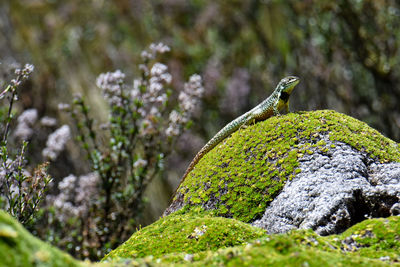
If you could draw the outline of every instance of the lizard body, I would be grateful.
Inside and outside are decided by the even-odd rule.
[[[269,97],[252,109],[229,123],[224,127],[212,138],[204,146],[196,155],[192,161],[184,174],[178,187],[179,187],[186,177],[203,156],[211,150],[223,140],[241,127],[253,123],[267,119],[275,115],[279,115],[281,110],[289,111],[289,97],[293,89],[299,82],[299,78],[294,76],[289,76],[282,79]]]

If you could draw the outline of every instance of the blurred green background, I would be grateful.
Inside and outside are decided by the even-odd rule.
[[[36,108],[41,116],[56,116],[61,122],[66,119],[57,109],[58,103],[70,102],[73,94],[79,92],[88,98],[93,114],[100,120],[107,116],[106,107],[100,91],[94,84],[99,73],[121,69],[131,79],[139,74],[140,52],[153,42],[164,42],[172,48],[165,60],[174,78],[173,85],[180,89],[191,73],[198,73],[204,78],[205,98],[189,133],[184,134],[176,145],[177,152],[168,158],[165,175],[155,180],[148,190],[148,207],[142,223],[146,224],[155,220],[169,203],[170,197],[186,167],[197,151],[225,124],[265,99],[273,90],[277,82],[286,75],[297,75],[302,79],[291,97],[291,111],[326,109],[333,109],[360,119],[394,140],[400,141],[400,71],[399,67],[400,23],[400,2],[392,0],[341,0],[337,1],[313,0],[298,1],[260,0],[205,1],[163,0],[112,0],[1,0],[0,5],[0,63],[1,82],[7,81],[7,73],[19,63],[31,63],[35,65],[33,77],[24,87],[19,101],[20,109]],[[83,152],[71,140],[67,153],[51,166],[50,172],[57,180],[71,173],[81,174],[89,171]],[[31,161],[41,161],[38,147],[31,154]]]

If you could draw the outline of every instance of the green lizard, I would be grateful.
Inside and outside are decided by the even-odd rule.
[[[280,110],[285,110],[285,112],[289,112],[289,97],[293,89],[299,82],[299,78],[294,76],[289,76],[282,79],[269,97],[261,103],[249,111],[229,123],[224,127],[211,139],[207,143],[196,155],[192,161],[184,174],[178,187],[178,188],[186,177],[203,156],[223,140],[241,127],[260,121],[265,120],[275,115],[280,115]]]

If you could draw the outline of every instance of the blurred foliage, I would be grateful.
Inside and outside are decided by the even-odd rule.
[[[251,94],[239,113],[254,105],[270,93],[278,80],[288,74],[297,74],[303,79],[293,102],[295,109],[314,109],[329,108],[341,111],[364,120],[396,140],[400,140],[399,115],[396,104],[400,91],[397,85],[399,57],[399,3],[393,0],[365,1],[352,0],[328,1],[260,1],[256,0],[236,1],[185,1],[179,0],[157,1],[130,0],[106,1],[70,1],[18,0],[3,4],[6,8],[11,27],[5,35],[10,39],[15,54],[30,57],[39,70],[31,93],[39,91],[45,97],[40,100],[33,99],[26,105],[40,105],[42,112],[54,110],[54,103],[76,91],[93,95],[92,101],[99,101],[98,92],[93,86],[94,77],[101,72],[119,68],[138,72],[133,67],[139,60],[137,53],[152,41],[162,41],[170,45],[173,49],[169,65],[178,77],[174,82],[180,84],[190,73],[201,72],[206,77],[207,99],[200,121],[211,121],[195,127],[210,136],[224,123],[239,114],[231,114],[229,110],[220,111],[220,101],[225,95],[225,88],[237,68],[244,68],[250,75],[249,79]]]
[[[102,72],[122,69],[130,76],[137,75],[141,72],[135,67],[140,61],[139,52],[150,43],[162,41],[172,48],[168,63],[174,88],[183,88],[183,82],[191,73],[199,73],[204,77],[205,101],[192,128],[194,134],[185,136],[178,143],[178,152],[167,165],[170,182],[175,184],[193,156],[203,144],[227,122],[246,111],[267,97],[282,77],[291,74],[300,76],[301,82],[292,95],[291,110],[334,109],[362,120],[396,141],[400,141],[400,85],[399,51],[400,39],[400,2],[393,0],[341,0],[337,1],[317,0],[296,1],[292,0],[223,0],[219,1],[181,0],[120,0],[110,1],[100,0],[70,1],[47,0],[7,0],[0,3],[0,68],[11,66],[15,61],[30,62],[36,66],[34,81],[26,86],[21,97],[23,108],[36,107],[41,114],[55,115],[58,102],[68,102],[74,92],[81,92],[88,100],[100,120],[107,114],[100,90],[94,86],[95,77]],[[78,170],[86,170],[80,159],[81,153],[74,151],[75,159],[64,162],[74,162],[74,167],[58,164],[58,168]]]

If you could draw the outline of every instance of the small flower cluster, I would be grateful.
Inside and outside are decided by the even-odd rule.
[[[148,163],[147,160],[141,159],[137,159],[139,160],[136,160],[134,164],[133,165],[133,166],[135,169],[142,168],[148,165],[146,164]]]
[[[26,109],[22,114],[18,116],[17,123],[17,125],[13,134],[15,137],[21,140],[29,140],[32,136],[34,132],[38,130],[35,126],[36,121],[37,123],[38,117],[38,113],[36,109]],[[54,118],[46,116],[45,116],[40,119],[40,125],[43,126],[48,127],[52,127],[56,126],[57,122],[58,121]]]
[[[72,217],[83,217],[88,213],[92,203],[94,203],[99,191],[99,177],[97,173],[93,172],[88,174],[77,177],[71,174],[62,179],[62,181],[57,185],[60,192],[57,196],[50,195],[46,198],[48,203],[56,208],[56,214],[61,221],[65,221]]]
[[[14,136],[22,140],[27,140],[32,136],[33,132],[32,128],[35,122],[37,121],[38,117],[38,113],[36,109],[26,109],[18,118],[18,123],[14,133]]]
[[[131,91],[131,98],[137,100],[141,101],[142,106],[145,108],[139,109],[139,113],[144,117],[149,113],[144,109],[155,104],[164,104],[167,100],[167,96],[165,93],[165,85],[171,84],[172,76],[168,72],[168,68],[166,65],[156,62],[152,67],[150,72],[150,76],[145,80],[141,79],[135,79],[133,88]]]
[[[131,92],[131,96],[134,101],[139,101],[141,105],[137,112],[142,116],[141,132],[143,134],[157,133],[157,118],[160,118],[168,98],[165,87],[171,83],[172,77],[168,71],[168,67],[161,63],[155,62],[151,68],[148,76],[144,73],[146,79],[136,79],[134,82],[134,86]],[[142,88],[146,89],[142,93]]]
[[[162,54],[170,51],[170,48],[166,45],[161,42],[156,44],[154,43],[150,44],[149,49],[147,50],[142,51],[141,56],[144,61],[155,59],[157,54]]]
[[[45,116],[41,118],[40,123],[42,126],[49,127],[53,127],[57,125],[57,119],[47,116]]]
[[[122,93],[122,86],[126,75],[119,70],[116,70],[118,71],[104,73],[99,75],[96,81],[96,85],[103,91],[103,94],[106,99],[111,106],[122,106],[122,98],[123,100]]]
[[[51,160],[55,160],[58,156],[64,149],[65,145],[70,138],[71,136],[70,129],[68,125],[63,125],[58,129],[48,136],[47,142],[46,143],[46,147],[42,152],[43,157],[44,157]]]
[[[139,64],[139,68],[142,72],[142,78],[134,80],[132,89],[130,92],[130,100],[139,105],[137,111],[142,119],[139,124],[141,135],[155,134],[158,132],[157,125],[162,114],[165,109],[168,98],[166,87],[172,83],[172,76],[168,71],[168,67],[164,64],[157,62],[150,64],[149,61],[155,59],[157,55],[170,51],[170,48],[162,43],[151,44],[147,50],[143,51],[141,55],[146,64]]]
[[[66,103],[59,103],[58,106],[58,110],[63,111],[70,111],[71,107],[72,106]]]
[[[95,200],[98,195],[99,189],[100,178],[98,174],[96,172],[92,172],[85,175],[82,175],[79,177],[78,186],[76,189],[76,201],[80,206],[79,210],[81,213],[85,213],[90,206],[89,204]]]
[[[165,132],[167,136],[171,137],[180,135],[182,131],[182,127],[186,124],[193,115],[200,102],[200,100],[204,93],[204,88],[202,85],[202,80],[200,75],[195,74],[190,77],[188,82],[184,84],[184,89],[178,96],[180,112],[174,110],[170,113],[169,118],[169,125]]]
[[[17,76],[16,78],[11,80],[10,83],[3,92],[0,93],[0,99],[2,99],[8,92],[12,92],[12,96],[11,97],[12,101],[17,100],[16,88],[21,85],[22,81],[27,79],[33,71],[35,67],[31,64],[26,64],[23,69],[16,68],[15,73]]]
[[[19,77],[16,79],[11,80],[11,85],[14,86],[19,86],[22,80],[24,80],[28,78],[33,71],[34,69],[34,65],[30,64],[25,64],[24,68],[20,69],[21,68],[17,68],[15,71],[15,74]]]
[[[60,190],[60,194],[55,197],[53,196],[47,196],[47,202],[52,203],[55,208],[59,211],[57,214],[61,220],[65,219],[71,216],[77,216],[78,214],[77,210],[74,206],[72,202],[72,196],[74,196],[74,190],[76,186],[76,181],[77,177],[73,175],[70,175],[62,179],[62,180],[58,185],[58,189]]]

